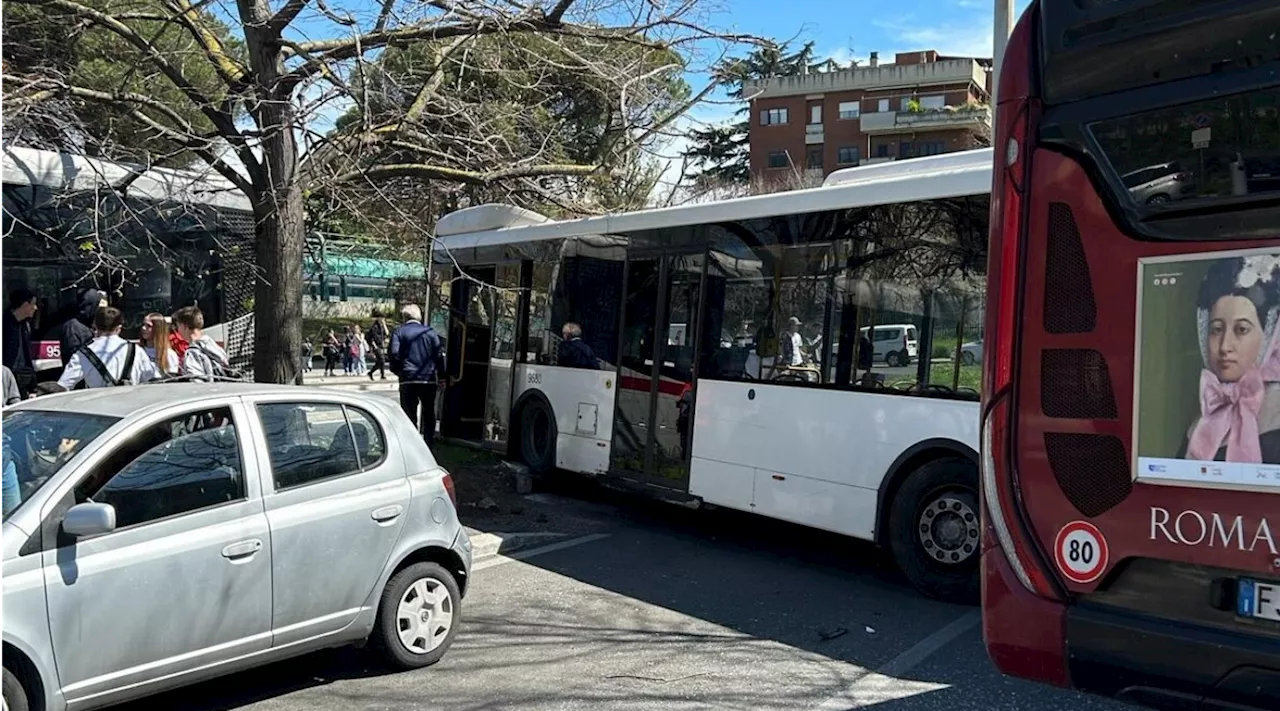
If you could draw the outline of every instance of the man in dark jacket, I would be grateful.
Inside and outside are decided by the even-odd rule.
[[[572,322],[566,322],[562,329],[562,340],[559,345],[557,364],[561,366],[584,369],[599,369],[599,363],[589,345],[582,340],[582,328],[579,324]]]
[[[96,334],[93,325],[99,309],[107,305],[106,294],[98,290],[90,288],[81,293],[75,313],[61,325],[59,336],[61,360],[65,368],[74,353],[94,340]]]
[[[37,310],[37,296],[28,289],[17,289],[9,294],[8,308],[3,314],[3,366],[11,371],[20,395],[25,400],[36,386],[37,378],[32,356],[31,321]]]
[[[433,445],[436,427],[435,406],[439,380],[444,371],[445,364],[443,345],[438,335],[430,326],[423,324],[421,310],[417,305],[409,304],[400,311],[405,322],[395,329],[390,338],[389,363],[391,371],[399,377],[399,395],[402,408],[414,424],[418,425],[428,445]]]

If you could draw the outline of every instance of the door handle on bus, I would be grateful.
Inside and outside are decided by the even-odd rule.
[[[229,545],[223,548],[221,552],[223,557],[233,560],[249,557],[257,553],[262,547],[262,541],[257,538],[248,540]]]

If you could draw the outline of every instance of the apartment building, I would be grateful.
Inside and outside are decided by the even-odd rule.
[[[815,180],[843,167],[970,149],[981,144],[981,137],[990,136],[990,59],[942,57],[935,50],[897,53],[893,64],[881,64],[875,51],[866,66],[747,82],[743,93],[752,99],[749,133],[751,175],[766,182],[802,175]]]

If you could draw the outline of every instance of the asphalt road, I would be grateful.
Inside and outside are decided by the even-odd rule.
[[[281,711],[546,709],[591,711],[720,709],[839,711],[866,708],[882,711],[1121,711],[1131,706],[1002,678],[991,666],[981,644],[978,611],[920,598],[870,547],[844,539],[744,515],[685,511],[656,505],[621,503],[608,496],[591,501],[540,494],[537,503],[575,522],[574,535],[556,544],[479,562],[463,608],[464,626],[446,659],[429,670],[390,674],[364,651],[342,650],[320,653],[123,706],[128,711],[175,707],[195,711]]]

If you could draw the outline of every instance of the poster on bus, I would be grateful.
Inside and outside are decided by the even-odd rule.
[[[1134,439],[1136,480],[1280,492],[1280,289],[1280,248],[1154,258],[1140,261],[1139,268]]]

